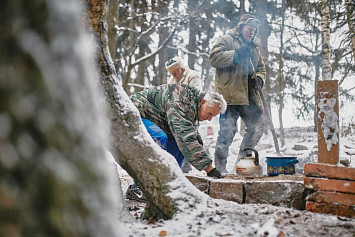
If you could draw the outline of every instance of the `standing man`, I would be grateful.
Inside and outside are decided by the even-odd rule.
[[[202,92],[193,87],[186,85],[165,85],[144,90],[131,95],[131,99],[134,105],[138,108],[144,124],[152,138],[171,154],[174,156],[180,167],[185,157],[196,169],[206,171],[208,177],[221,178],[221,174],[217,169],[212,166],[212,160],[203,148],[202,140],[197,130],[198,122],[206,120],[210,121],[213,117],[225,112],[227,105],[222,95],[212,92]],[[127,198],[142,201],[143,193],[135,183],[128,187],[126,195]]]
[[[220,130],[218,135],[215,153],[215,166],[223,173],[227,173],[226,166],[229,148],[235,135],[237,128],[237,121],[240,116],[246,126],[246,131],[239,150],[238,158],[246,156],[245,147],[255,148],[262,135],[264,125],[262,119],[263,108],[261,100],[257,90],[257,83],[263,88],[266,75],[266,69],[260,51],[254,42],[260,22],[255,16],[248,14],[244,14],[234,29],[228,31],[226,35],[221,36],[211,50],[209,59],[212,66],[216,68],[215,83],[215,91],[222,94],[227,103],[227,108],[226,113],[220,116]],[[256,72],[257,80],[251,79],[252,72],[249,63],[251,60]]]
[[[198,90],[202,90],[202,81],[198,73],[187,66],[185,66],[181,58],[177,57],[174,57],[167,61],[165,65],[168,72],[170,73],[172,77],[168,82],[168,84],[184,84],[192,86],[198,89]],[[185,158],[181,167],[183,172],[187,173],[191,170],[192,170],[190,163]]]

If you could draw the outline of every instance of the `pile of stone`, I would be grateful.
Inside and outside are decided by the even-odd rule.
[[[306,210],[319,213],[326,213],[348,217],[352,218],[355,217],[355,168],[339,167],[332,165],[316,163],[307,163],[304,168],[304,173],[306,177],[304,179],[304,187],[307,192],[306,201]]]
[[[230,175],[222,179],[216,179],[205,177],[190,175],[185,176],[200,190],[204,192],[213,198],[222,199],[236,202],[240,204],[270,204],[276,206],[281,206],[288,207],[299,210],[304,210],[305,208],[303,189],[303,184],[304,176],[299,174],[293,175],[282,175],[271,177],[266,176],[260,177],[245,177],[234,175]]]

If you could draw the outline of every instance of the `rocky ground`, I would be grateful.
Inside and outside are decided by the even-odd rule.
[[[163,221],[141,221],[139,217],[147,204],[126,199],[125,202],[130,214],[138,221],[127,225],[127,236],[201,236],[205,237],[210,236],[284,236],[314,236],[355,237],[355,219],[347,218],[339,216],[324,214],[320,214],[283,207],[278,207],[265,204],[239,204],[222,200],[217,200],[208,207],[200,209],[200,213],[178,214],[173,220]],[[284,180],[291,179],[296,180],[303,179],[303,175],[296,175],[288,176],[282,175],[278,177],[257,177],[254,179],[265,180],[275,180],[279,179]],[[125,174],[120,176],[123,186],[123,194],[125,194],[126,188],[130,181],[130,177]],[[244,177],[238,177],[234,175],[230,175],[227,179],[249,179]],[[121,170],[121,174],[126,172]]]

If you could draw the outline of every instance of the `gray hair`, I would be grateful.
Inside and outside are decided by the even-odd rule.
[[[222,114],[224,114],[226,110],[227,106],[227,104],[225,100],[221,94],[209,91],[205,94],[204,98],[206,101],[207,106],[212,107],[214,106],[214,103],[218,103],[219,105],[221,115]]]

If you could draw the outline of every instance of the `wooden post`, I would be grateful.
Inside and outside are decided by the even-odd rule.
[[[318,117],[317,121],[318,127],[318,163],[322,163],[334,165],[338,163],[339,157],[339,114],[338,91],[338,80],[326,80],[318,82],[317,101],[317,111]]]

